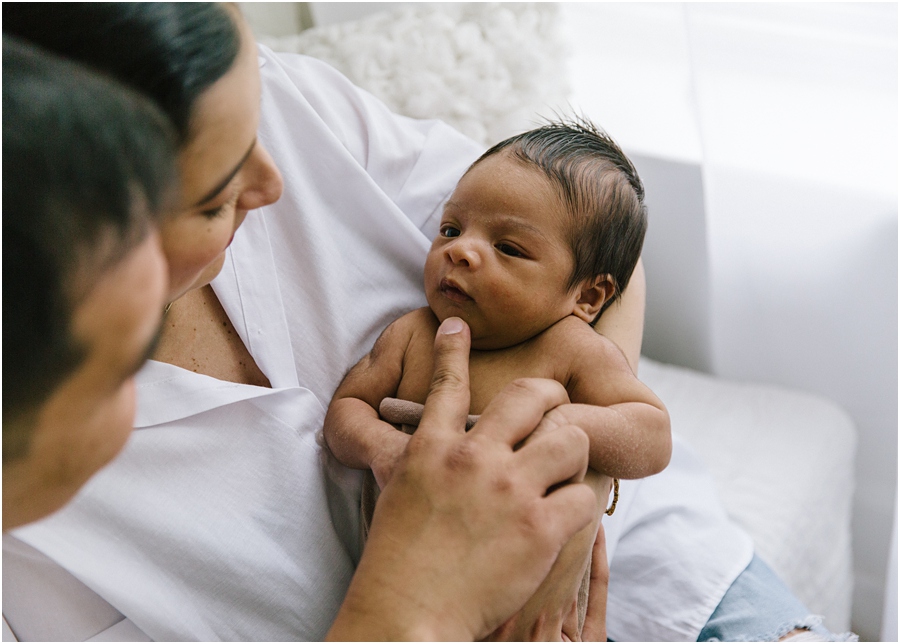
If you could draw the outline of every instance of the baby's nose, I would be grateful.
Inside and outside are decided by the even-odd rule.
[[[480,264],[480,257],[477,246],[472,240],[459,238],[448,246],[448,254],[451,260],[455,265],[464,266],[471,268],[477,268]]]

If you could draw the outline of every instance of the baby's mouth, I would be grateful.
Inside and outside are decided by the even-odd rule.
[[[472,301],[472,298],[453,282],[447,279],[443,279],[440,284],[440,293],[452,301],[463,303],[462,302]]]

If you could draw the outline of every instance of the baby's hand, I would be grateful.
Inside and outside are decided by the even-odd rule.
[[[383,436],[383,440],[382,447],[371,463],[371,467],[377,483],[380,489],[384,489],[392,475],[396,464],[406,448],[410,435],[398,430],[394,429],[386,432]]]

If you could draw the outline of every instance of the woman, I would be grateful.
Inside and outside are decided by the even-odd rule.
[[[419,303],[420,250],[426,242],[391,196],[422,221],[430,215],[461,172],[463,161],[409,186],[392,185],[404,168],[432,175],[428,153],[446,140],[469,156],[473,146],[442,126],[399,121],[318,64],[312,74],[329,85],[296,107],[306,114],[304,156],[285,148],[291,174],[303,180],[279,213],[265,209],[282,193],[282,178],[257,136],[260,92],[259,61],[247,26],[233,7],[182,5],[81,5],[50,12],[23,7],[4,12],[4,27],[109,72],[152,96],[170,115],[180,135],[181,209],[162,224],[161,236],[170,271],[169,308],[155,359],[139,376],[138,430],[120,460],[94,478],[72,505],[46,522],[19,530],[4,554],[30,556],[69,588],[77,588],[82,618],[69,637],[90,637],[111,627],[119,638],[145,634],[157,639],[321,639],[337,616],[333,636],[478,638],[505,619],[540,581],[542,565],[525,565],[529,556],[550,566],[555,550],[586,520],[592,503],[576,485],[547,496],[547,528],[516,546],[503,529],[476,539],[452,534],[462,518],[414,521],[429,528],[396,553],[398,531],[372,530],[387,537],[371,541],[348,593],[358,555],[355,537],[357,477],[326,462],[315,440],[331,390],[388,319]],[[324,150],[323,163],[355,166],[343,180],[365,185],[331,221],[323,221],[323,208],[305,208],[298,200],[334,199],[333,189],[320,191],[323,167],[304,174],[298,164],[315,164]],[[437,477],[409,472],[411,484],[395,486],[380,523],[395,526],[409,518],[425,497],[441,498]],[[374,136],[397,136],[385,150],[365,149],[362,132],[334,127],[337,112],[352,105],[384,121]],[[509,469],[528,473],[514,488],[545,488],[578,472],[577,462],[552,469],[540,461]],[[533,399],[512,406],[539,412],[533,421],[511,421],[501,408],[497,428],[533,427],[558,394],[537,383]],[[438,337],[438,350],[464,378],[467,329]],[[372,232],[343,217],[365,209],[374,222],[383,207],[406,231]],[[512,526],[503,515],[529,501],[502,504],[469,527]],[[435,456],[413,456],[420,467],[469,435],[441,439],[434,433],[428,448]],[[483,489],[489,461],[479,457],[480,466],[447,488],[457,489],[471,476],[473,493]],[[412,594],[416,602],[374,611],[379,595],[386,601]],[[332,325],[314,326],[319,307],[336,307]],[[433,556],[446,542],[473,548],[454,562],[454,548]],[[339,94],[333,110],[312,108],[330,92]],[[62,596],[49,614],[65,614],[69,598]],[[511,448],[522,437],[506,436],[508,457],[522,459]],[[393,570],[405,571],[409,587],[399,587]],[[291,73],[267,58],[270,74]],[[447,425],[447,412],[435,415],[434,426]],[[276,141],[267,122],[258,136]],[[461,614],[446,616],[445,605],[459,605]],[[534,569],[527,575],[504,573],[516,567]],[[121,615],[129,617],[132,630],[123,634]],[[208,283],[224,269],[215,290]],[[398,236],[411,248],[398,252]]]

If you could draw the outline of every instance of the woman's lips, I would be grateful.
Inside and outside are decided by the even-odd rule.
[[[440,292],[449,300],[460,303],[471,301],[473,299],[454,283],[446,279],[443,279],[440,284]]]

